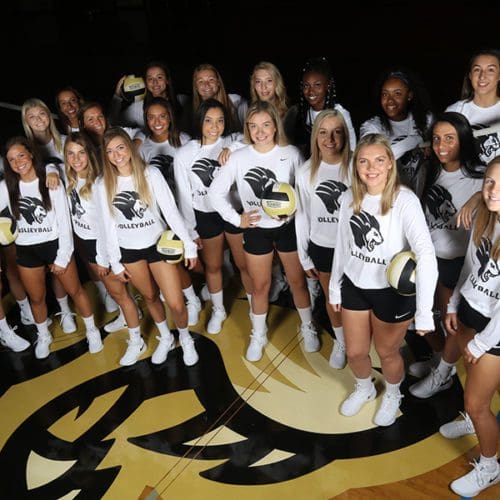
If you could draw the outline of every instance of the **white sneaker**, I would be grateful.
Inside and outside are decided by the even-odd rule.
[[[103,302],[107,313],[108,312],[109,313],[117,311],[119,307],[118,305],[109,293],[106,293]]]
[[[269,293],[269,299],[268,297],[269,302],[275,302],[279,298],[280,294],[288,288],[288,284],[283,277],[276,278],[273,276]]]
[[[27,326],[36,324],[34,318],[30,309],[26,311],[22,309],[20,309],[20,319],[22,324]]]
[[[183,361],[186,366],[191,366],[197,363],[199,359],[199,357],[195,347],[193,338],[189,336],[189,337],[180,337],[180,344],[183,351]]]
[[[207,325],[207,333],[212,334],[219,334],[222,328],[223,323],[227,317],[225,309],[219,309],[214,307],[212,311],[211,317]]]
[[[127,328],[127,324],[124,315],[123,315],[120,310],[120,315],[119,313],[118,317],[104,325],[104,330],[108,333],[112,333],[116,332],[125,328]]]
[[[376,397],[376,390],[374,384],[372,383],[369,388],[363,389],[359,383],[356,383],[354,390],[348,397],[341,405],[340,409],[340,413],[345,416],[353,416],[357,414],[366,403],[372,400]]]
[[[395,422],[397,413],[400,405],[401,400],[403,397],[403,395],[399,393],[395,394],[385,392],[380,407],[376,413],[373,421],[376,425],[381,426],[390,426]]]
[[[38,334],[38,336],[35,347],[35,357],[38,359],[43,359],[47,357],[50,353],[50,345],[52,342],[52,336],[49,334]]]
[[[250,336],[250,343],[247,349],[245,357],[249,361],[254,362],[259,361],[262,357],[262,353],[263,349],[267,343],[267,337],[266,332],[260,334],[256,334],[252,329],[252,333]]]
[[[151,358],[152,364],[161,364],[166,361],[168,354],[171,350],[175,348],[175,337],[171,334],[168,336],[156,336],[156,339],[159,340],[159,343]]]
[[[199,317],[202,307],[201,302],[196,296],[196,300],[187,300],[186,305],[188,316],[188,326],[195,326],[199,321]]]
[[[120,359],[119,364],[123,366],[130,366],[136,363],[138,359],[147,349],[146,343],[144,341],[141,336],[127,339],[128,346],[126,352],[122,358]]]
[[[334,340],[334,345],[329,360],[329,364],[332,368],[339,369],[343,369],[346,365],[347,362],[346,357],[346,349],[345,344],[337,340]]]
[[[91,328],[86,331],[86,335],[88,343],[89,351],[92,354],[100,352],[103,348],[103,345],[100,332],[97,328]]]
[[[202,287],[200,291],[200,295],[201,299],[205,302],[210,300],[210,292],[209,292],[207,284],[205,283]]]
[[[437,368],[441,358],[439,354],[434,353],[424,360],[415,362],[409,365],[408,369],[408,373],[413,376],[417,378],[422,378],[426,376],[431,372],[433,368]]]
[[[409,392],[414,396],[418,398],[425,399],[430,397],[440,392],[449,388],[453,384],[453,379],[451,375],[444,380],[437,369],[432,369],[430,374],[423,379],[409,387]]]
[[[74,319],[75,314],[70,312],[59,312],[54,315],[60,316],[60,324],[64,333],[67,334],[74,333],[77,329],[76,323]]]
[[[469,416],[466,412],[460,412],[460,415],[464,418],[461,420],[455,420],[442,425],[439,429],[439,431],[443,437],[450,439],[455,439],[471,434],[475,434],[475,429],[473,424]]]
[[[0,344],[10,349],[15,352],[19,352],[23,351],[29,347],[30,343],[26,340],[14,332],[18,327],[9,328],[8,330],[0,330]]]
[[[474,461],[470,463],[473,467],[473,470],[458,479],[455,480],[449,485],[453,492],[462,497],[469,498],[476,496],[482,491],[491,486],[500,483],[500,466],[497,465],[496,471],[492,473],[486,471],[483,465],[480,462]]]
[[[318,337],[317,332],[313,324],[311,322],[307,323],[303,323],[300,328],[300,333],[304,340],[304,350],[309,353],[315,352],[319,351],[320,347],[320,342]]]

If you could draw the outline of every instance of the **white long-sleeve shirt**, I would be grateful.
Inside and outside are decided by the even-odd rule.
[[[67,267],[73,252],[73,239],[70,215],[67,201],[64,189],[61,184],[56,190],[49,190],[51,209],[47,210],[43,207],[41,195],[39,189],[39,178],[29,182],[19,181],[20,198],[19,196],[20,217],[17,221],[18,231],[18,236],[16,240],[16,245],[23,246],[30,246],[51,241],[58,240],[58,249],[54,263],[63,268]],[[6,183],[3,180],[0,184],[0,190],[1,210],[7,205],[12,214]]]
[[[447,308],[447,313],[456,313],[461,294],[471,307],[491,320],[485,329],[477,333],[467,346],[472,355],[478,358],[493,347],[500,346],[500,259],[494,261],[491,256],[492,245],[500,236],[500,224],[497,220],[492,240],[483,237],[478,248],[472,237],[470,238],[463,268]]]
[[[416,195],[406,187],[402,186],[391,208],[386,215],[381,215],[380,205],[381,195],[364,195],[360,214],[354,215],[352,205],[352,193],[350,189],[343,195],[340,212],[336,245],[329,288],[329,301],[333,304],[341,304],[341,283],[344,273],[354,285],[362,289],[381,289],[389,287],[386,275],[386,269],[392,257],[401,251],[412,250],[416,256],[416,304],[415,325],[417,330],[434,330],[434,323],[432,311],[434,293],[438,275],[435,253],[430,235],[420,203]]]
[[[445,259],[452,259],[465,256],[470,232],[462,226],[457,227],[457,217],[460,210],[473,194],[481,190],[482,178],[471,178],[464,175],[461,169],[450,173],[443,169],[425,198],[425,213],[437,257]]]
[[[148,205],[140,199],[135,187],[133,177],[131,176],[117,178],[116,194],[113,198],[113,210],[109,207],[104,182],[100,181],[96,184],[100,205],[103,212],[104,228],[103,235],[108,256],[113,271],[116,275],[125,270],[121,262],[120,248],[137,250],[147,248],[156,244],[160,236],[167,226],[183,241],[185,258],[197,258],[197,249],[196,245],[189,236],[184,222],[178,210],[173,196],[165,180],[157,168],[148,166],[145,170],[145,175],[152,198],[152,204]]]
[[[186,221],[191,237],[196,240],[199,236],[196,229],[195,210],[207,213],[216,211],[208,197],[208,189],[221,170],[227,168],[221,166],[217,159],[223,148],[229,148],[233,143],[241,138],[241,134],[232,134],[220,138],[213,144],[201,146],[199,140],[191,140],[177,151],[174,161],[174,172],[179,208]],[[229,196],[227,202],[231,202]]]
[[[303,161],[300,151],[294,146],[281,146],[275,145],[271,151],[264,153],[257,152],[252,144],[233,152],[229,159],[212,183],[208,193],[211,204],[223,219],[237,227],[241,225],[241,217],[227,197],[231,187],[235,184],[245,212],[257,210],[261,218],[256,227],[267,228],[277,228],[285,223],[272,218],[263,211],[261,203],[261,197],[265,188],[276,182],[285,182],[294,186],[296,171]]]
[[[500,125],[500,102],[488,107],[481,107],[477,105],[471,100],[460,100],[448,106],[445,111],[451,111],[460,113],[466,117],[474,130],[486,128],[496,125]],[[478,142],[480,159],[486,165],[494,158],[500,154],[500,143],[499,139],[500,133],[485,136],[475,140]]]
[[[318,169],[313,184],[310,180],[311,165],[309,159],[297,170],[296,185],[298,203],[295,221],[299,258],[302,265],[305,270],[313,269],[314,265],[308,253],[308,245],[310,240],[317,245],[328,248],[335,248],[339,210],[342,196],[351,183],[349,176],[343,177],[340,164],[329,164],[321,162]],[[353,166],[349,165],[349,172]]]

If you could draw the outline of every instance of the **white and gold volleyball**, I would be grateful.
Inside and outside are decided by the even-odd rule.
[[[184,257],[184,248],[183,243],[178,237],[172,230],[166,230],[161,236],[157,243],[157,251],[162,254],[167,262],[172,264],[176,264],[182,261]]]
[[[122,93],[125,100],[129,102],[133,102],[140,101],[144,100],[146,89],[144,79],[141,77],[137,77],[134,75],[128,75],[124,80],[123,84]]]
[[[296,207],[296,196],[294,188],[289,183],[281,182],[276,182],[268,187],[264,192],[261,201],[264,212],[274,218],[286,218],[294,214]]]
[[[402,251],[393,256],[386,270],[387,279],[391,287],[395,289],[399,294],[407,296],[415,295],[416,291],[416,258],[414,253],[410,251]]]
[[[18,233],[17,229],[17,225],[13,219],[9,217],[0,217],[0,245],[4,246],[9,245],[14,242],[17,237]]]

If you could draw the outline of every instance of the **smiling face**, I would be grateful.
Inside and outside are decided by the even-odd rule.
[[[38,105],[27,110],[26,115],[26,121],[31,129],[35,132],[45,132],[49,127],[50,123],[50,119],[48,114],[46,110]]]
[[[88,131],[92,132],[98,135],[98,136],[102,136],[106,130],[107,122],[103,112],[100,107],[95,106],[91,107],[84,112],[83,119],[84,128]]]
[[[78,121],[77,114],[80,107],[80,103],[78,98],[73,91],[68,90],[64,90],[59,93],[57,97],[58,106],[62,114],[67,118],[71,125],[77,126]]]
[[[146,117],[148,127],[155,141],[159,142],[163,142],[169,138],[169,129],[171,121],[169,111],[163,106],[159,104],[153,104],[148,109]]]
[[[260,69],[255,72],[254,79],[254,88],[256,93],[258,97],[261,101],[271,101],[274,99],[276,90],[276,85],[271,74],[268,70]]]
[[[20,144],[14,144],[7,150],[6,157],[7,161],[12,171],[20,176],[21,180],[28,182],[35,179],[36,173],[33,164],[33,155],[28,151],[24,145]]]
[[[345,135],[344,128],[339,117],[331,116],[322,120],[318,131],[317,142],[320,152],[322,161],[331,164],[335,164],[340,161],[345,142]]]
[[[224,115],[223,111],[219,108],[209,108],[207,111],[203,120],[202,129],[203,144],[206,145],[214,144],[219,138],[223,134],[225,125],[224,119]]]
[[[362,146],[357,156],[356,170],[361,181],[366,187],[368,193],[372,195],[381,194],[386,186],[390,171],[393,166],[390,158],[384,146],[377,144]]]
[[[385,81],[382,87],[380,99],[382,108],[389,119],[395,121],[401,121],[407,118],[408,112],[408,104],[411,100],[413,96],[407,85],[401,80],[397,78],[390,78]]]
[[[201,100],[205,100],[209,98],[215,98],[220,88],[220,83],[216,73],[213,70],[207,69],[198,71],[195,78],[195,87],[200,96]]]
[[[324,108],[328,87],[328,80],[326,76],[320,73],[312,71],[314,72],[307,72],[303,75],[302,84],[303,94],[306,100],[315,111],[319,111]]]
[[[435,154],[445,170],[450,172],[458,170],[460,167],[460,144],[457,132],[454,126],[448,122],[437,122],[433,128],[432,137],[432,147]]]
[[[145,83],[147,90],[151,93],[153,97],[166,97],[166,91],[168,83],[168,80],[165,73],[163,69],[159,67],[152,67],[147,70],[145,77]]]
[[[119,175],[123,176],[127,176],[131,175],[131,152],[128,146],[122,137],[117,136],[110,140],[106,148],[106,154],[110,163],[117,168]]]
[[[500,64],[498,59],[493,55],[480,55],[474,59],[469,75],[471,83],[475,95],[481,96],[490,95],[496,96],[497,92],[498,84],[500,80]]]
[[[489,167],[484,178],[482,192],[482,196],[489,211],[496,212],[500,216],[500,161],[497,161]]]
[[[275,145],[276,126],[270,114],[263,111],[261,111],[254,114],[248,119],[247,126],[251,140],[256,150],[262,152],[270,151]]]
[[[77,173],[78,176],[83,178],[86,176],[88,164],[88,156],[85,148],[81,145],[75,142],[70,142],[65,145],[65,159],[68,166]]]

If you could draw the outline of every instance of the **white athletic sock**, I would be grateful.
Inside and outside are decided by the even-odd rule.
[[[402,380],[398,383],[394,384],[388,383],[387,380],[385,381],[386,393],[391,394],[400,394],[400,387]]]
[[[312,307],[300,308],[297,307],[297,311],[301,320],[302,324],[306,324],[312,322]]]
[[[140,327],[137,327],[133,328],[128,328],[129,333],[129,337],[132,339],[139,337],[140,337]]]
[[[221,291],[214,293],[210,292],[210,296],[212,303],[214,309],[226,309],[224,308],[223,297],[223,290],[219,290]]]
[[[10,327],[5,317],[1,319],[0,320],[0,330],[4,331],[8,331],[10,328]]]
[[[96,327],[94,320],[94,316],[92,315],[88,316],[90,317],[83,317],[82,315],[82,319],[84,323],[85,324],[86,330],[95,329]]]
[[[266,323],[267,313],[263,314],[252,314],[251,319],[252,324],[254,332],[254,333],[258,334],[262,334],[267,331],[266,330]]]
[[[162,337],[165,336],[167,337],[171,335],[171,332],[169,328],[166,320],[163,321],[157,324],[155,321],[156,326],[158,329]]]
[[[21,310],[28,314],[31,314],[31,309],[29,301],[27,297],[25,297],[25,298],[21,300],[17,300],[17,304],[18,304]]]
[[[57,301],[59,305],[61,312],[66,313],[72,313],[72,312],[69,305],[68,299],[68,295],[65,295],[65,296],[61,298],[57,298]]]
[[[189,338],[191,338],[191,335],[188,329],[189,328],[181,328],[177,327],[177,329],[179,333],[179,340],[183,340]]]
[[[186,288],[182,290],[183,292],[184,297],[188,300],[186,301],[195,301],[197,300],[197,296],[194,289],[192,285],[191,285]]]
[[[50,335],[47,324],[47,320],[46,320],[41,323],[35,323],[37,329],[37,333],[40,335]]]
[[[369,390],[373,384],[371,377],[371,376],[367,378],[355,378],[356,381],[359,385],[361,389],[365,390]]]
[[[446,362],[442,357],[437,367],[437,370],[440,374],[443,380],[444,380],[448,379],[451,373],[451,371],[454,365],[454,363],[450,363]]]
[[[480,464],[484,466],[485,470],[490,473],[495,473],[500,467],[497,460],[497,455],[495,454],[494,456],[490,457],[486,457],[481,454],[479,460]]]
[[[345,345],[345,340],[344,336],[343,327],[334,327],[332,324],[332,328],[334,332],[336,340],[340,343],[344,345]]]

